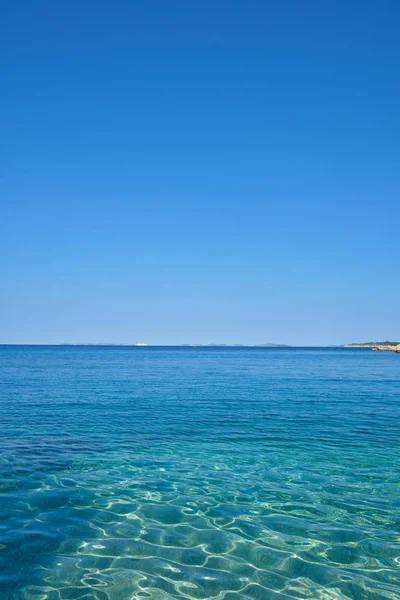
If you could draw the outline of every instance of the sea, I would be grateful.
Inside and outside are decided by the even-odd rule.
[[[400,600],[400,355],[353,348],[298,348],[1,346],[0,355],[0,600],[287,600],[291,599],[334,600]]]

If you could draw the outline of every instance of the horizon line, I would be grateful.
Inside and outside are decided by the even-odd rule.
[[[192,348],[211,347],[217,347],[238,348],[242,347],[249,348],[290,348],[319,347],[323,348],[328,347],[344,347],[349,344],[275,344],[271,343],[259,344],[249,344],[239,343],[235,344],[221,343],[187,343],[167,344],[127,343],[97,342],[99,343],[87,342],[42,342],[0,342],[0,346],[52,346],[87,347],[133,347],[138,348],[161,347],[188,347]]]

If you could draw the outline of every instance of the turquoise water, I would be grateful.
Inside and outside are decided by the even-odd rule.
[[[400,356],[360,349],[297,349],[0,347],[0,377],[0,598],[6,600],[163,600],[179,598],[231,600],[248,599],[400,599]]]

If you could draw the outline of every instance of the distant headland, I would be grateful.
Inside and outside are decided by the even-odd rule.
[[[400,344],[400,342],[382,341],[378,341],[374,342],[370,342],[358,343],[360,342],[347,344],[346,345],[345,347],[349,348],[350,347],[367,347],[388,346],[396,346]]]
[[[375,351],[393,352],[400,353],[400,342],[383,341],[385,342],[376,342],[354,343],[348,344],[344,347],[349,348],[370,348]]]

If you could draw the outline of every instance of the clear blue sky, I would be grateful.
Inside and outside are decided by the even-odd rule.
[[[1,78],[0,233],[1,278],[0,341],[13,343],[102,342],[188,343],[192,342],[325,344],[384,338],[400,339],[399,301],[400,297],[400,4],[397,0],[277,1],[75,1],[2,1],[0,33]]]

